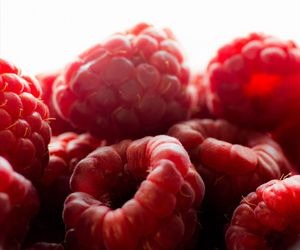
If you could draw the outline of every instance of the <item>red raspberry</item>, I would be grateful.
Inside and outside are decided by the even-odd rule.
[[[64,250],[64,247],[60,244],[52,243],[40,242],[38,243],[37,243],[28,248],[25,249],[27,250]]]
[[[300,174],[283,180],[273,180],[257,188],[256,192],[253,192],[244,198],[234,212],[230,225],[226,233],[226,241],[228,250],[243,249],[272,250],[295,249],[300,249],[294,247],[296,242],[300,240]]]
[[[23,240],[28,228],[29,223],[32,217],[36,214],[39,207],[39,202],[37,194],[34,188],[30,182],[22,176],[13,171],[9,163],[4,158],[0,157],[0,230],[0,249],[7,250],[19,249],[20,245]]]
[[[41,176],[44,167],[48,161],[48,144],[50,140],[51,131],[48,122],[48,109],[44,103],[40,100],[41,92],[37,79],[22,75],[19,69],[5,61],[0,59],[0,145],[0,155],[6,158],[11,164],[16,171],[22,174],[31,180],[35,181]]]
[[[63,216],[64,221],[68,229],[66,239],[69,249],[76,250],[105,249],[109,250],[176,249],[192,249],[187,243],[196,236],[197,220],[196,209],[200,206],[204,193],[204,185],[202,179],[193,168],[186,152],[178,141],[174,138],[166,136],[158,136],[156,137],[147,137],[134,141],[123,141],[115,145],[98,149],[91,153],[77,165],[71,179],[71,187],[74,192],[66,199]]]
[[[244,38],[239,38],[219,49],[216,57],[212,59],[208,66],[207,72],[210,89],[209,90],[209,105],[211,110],[217,117],[224,118],[232,122],[257,129],[268,131],[276,127],[291,113],[299,112],[300,82],[300,49],[291,41],[282,41],[274,37],[261,34],[254,33]]]
[[[63,78],[55,83],[54,94],[54,105],[60,116],[70,122],[74,127],[88,131],[95,136],[110,140],[141,137],[141,136],[165,132],[168,127],[175,122],[186,119],[189,115],[191,102],[191,98],[187,88],[189,77],[189,71],[184,65],[183,56],[175,39],[170,30],[166,29],[160,30],[146,24],[140,24],[127,32],[115,34],[103,43],[97,45],[84,52],[73,62],[66,67],[63,74]]]
[[[36,77],[40,83],[40,85],[42,89],[42,99],[47,106],[48,106],[50,115],[50,125],[52,130],[52,134],[54,135],[58,135],[62,133],[71,131],[75,131],[75,129],[67,122],[61,118],[60,117],[53,106],[52,99],[52,87],[55,81],[59,77],[62,72],[62,70],[58,70],[54,71],[46,72],[36,75]]]
[[[212,120],[208,119],[198,120],[196,119],[180,123],[171,127],[168,134],[178,139],[183,145],[188,152],[193,163],[204,180],[206,187],[206,199],[213,209],[215,209],[222,213],[230,211],[235,208],[242,196],[252,191],[265,182],[275,178],[278,178],[291,172],[291,168],[279,145],[268,136],[263,134],[239,128],[223,120]]]
[[[45,208],[48,209],[57,209],[57,207],[62,207],[64,200],[70,192],[69,183],[70,177],[77,163],[98,147],[104,146],[105,142],[94,138],[88,134],[83,134],[79,135],[72,132],[64,133],[56,137],[52,137],[49,146],[50,159],[48,164],[41,179],[41,191],[43,203],[46,203]]]

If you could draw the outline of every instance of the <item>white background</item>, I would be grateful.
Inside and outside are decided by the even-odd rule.
[[[98,1],[54,0],[50,1],[40,0],[0,0],[0,56],[9,60],[20,66],[24,72],[32,74],[57,68],[62,66],[86,48],[102,40],[112,33],[126,29],[141,21],[152,23],[158,26],[166,26],[171,28],[181,43],[193,68],[199,70],[203,69],[218,47],[238,36],[242,36],[254,31],[259,31],[278,36],[284,39],[292,39],[300,44],[300,1],[296,0],[277,1],[261,0],[244,1],[240,0],[209,0],[205,1],[197,0],[150,0],[146,1],[138,0],[114,0]]]

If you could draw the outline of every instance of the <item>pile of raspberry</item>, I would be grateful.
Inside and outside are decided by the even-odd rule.
[[[132,28],[112,35],[105,40],[85,50],[62,68],[31,77],[23,74],[19,68],[0,58],[0,250],[182,250],[212,249],[276,250],[299,249],[300,239],[300,114],[300,49],[293,41],[286,41],[261,33],[253,33],[225,44],[202,71],[192,71],[176,38],[170,29],[161,29],[145,23],[140,23]]]

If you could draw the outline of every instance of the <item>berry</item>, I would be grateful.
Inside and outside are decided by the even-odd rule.
[[[7,159],[15,170],[31,180],[36,181],[42,175],[43,169],[48,164],[48,144],[50,140],[51,131],[48,122],[48,109],[44,103],[40,100],[41,94],[41,89],[36,79],[28,76],[22,75],[19,69],[5,61],[0,59],[0,145],[0,155]]]
[[[300,175],[296,175],[282,180],[273,180],[258,187],[255,192],[250,193],[244,198],[234,212],[232,219],[226,234],[226,241],[228,250],[241,249],[274,250],[293,249],[297,249],[296,244],[300,239]]]
[[[10,165],[4,158],[0,157],[0,229],[0,249],[19,249],[20,246],[28,229],[29,223],[33,216],[37,213],[39,206],[39,202],[37,194],[30,181],[29,181],[14,171]]]
[[[52,135],[56,136],[62,133],[71,131],[75,131],[75,129],[67,122],[61,118],[60,117],[57,113],[53,105],[52,100],[53,90],[52,92],[52,87],[56,79],[59,78],[60,74],[61,74],[62,70],[58,70],[54,71],[46,72],[36,75],[36,77],[40,84],[42,91],[42,98],[43,102],[47,105],[49,109],[50,119],[50,124],[52,131]]]
[[[46,209],[55,209],[62,206],[65,199],[70,192],[69,183],[70,177],[77,163],[98,147],[104,146],[105,142],[94,138],[88,134],[81,134],[79,135],[73,132],[67,132],[69,133],[64,133],[56,137],[52,137],[49,146],[50,159],[48,164],[41,179],[40,192],[41,192],[42,200]]]
[[[183,145],[188,152],[193,163],[203,179],[206,187],[206,201],[210,204],[211,208],[215,209],[222,213],[230,211],[235,208],[242,196],[252,191],[265,182],[275,178],[279,178],[283,175],[289,174],[292,170],[279,145],[268,136],[261,133],[255,132],[237,127],[223,120],[213,120],[207,119],[199,120],[195,119],[177,124],[170,128],[168,134],[178,139]]]
[[[166,136],[155,136],[133,141],[126,140],[114,145],[100,148],[94,151],[78,163],[74,171],[70,182],[73,193],[66,198],[63,216],[64,221],[68,229],[66,239],[68,249],[79,249],[83,250],[98,249],[119,250],[152,249],[192,249],[188,242],[197,236],[197,210],[201,203],[204,193],[204,185],[202,179],[193,168],[186,152],[178,141],[174,138]]]
[[[191,98],[188,90],[189,71],[184,64],[183,57],[178,45],[170,30],[165,29],[160,30],[146,24],[141,24],[128,31],[111,36],[108,40],[87,50],[65,68],[60,81],[56,81],[54,90],[53,103],[59,115],[77,128],[85,131],[89,131],[92,135],[112,141],[131,138],[139,138],[146,135],[152,135],[165,132],[169,126],[178,121],[186,119],[190,114]]]
[[[217,54],[210,62],[207,69],[207,74],[209,85],[208,104],[213,114],[220,118],[223,118],[235,123],[260,130],[269,131],[277,127],[291,114],[299,113],[300,81],[300,49],[291,41],[283,41],[271,36],[253,33],[243,38],[239,38],[219,49]]]

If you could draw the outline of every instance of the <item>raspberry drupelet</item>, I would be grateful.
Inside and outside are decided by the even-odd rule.
[[[115,34],[102,43],[97,44],[80,55],[64,69],[62,76],[55,84],[53,100],[54,106],[61,117],[68,121],[75,127],[89,132],[93,135],[114,142],[121,139],[141,138],[142,136],[159,134],[164,132],[175,122],[186,119],[190,114],[191,98],[187,88],[189,80],[189,70],[185,65],[182,53],[177,42],[169,29],[157,29],[147,24],[139,24],[132,29],[122,33]]]
[[[226,241],[228,250],[246,250],[250,249],[263,250],[280,250],[289,249],[294,250],[299,249],[300,233],[300,176],[296,175],[291,177],[280,180],[272,180],[258,187],[255,192],[250,193],[244,198],[234,212],[230,225],[226,233]]]
[[[32,77],[26,76],[21,73],[20,69],[4,60],[0,59],[0,155],[7,159],[15,170],[34,182],[42,175],[44,167],[47,165],[49,156],[48,153],[48,144],[50,140],[51,132],[48,122],[48,108],[41,100],[41,89],[36,79]]]
[[[216,117],[226,119],[234,123],[244,126],[265,131],[269,131],[277,127],[290,115],[299,112],[300,84],[300,50],[293,41],[284,41],[274,37],[263,34],[253,33],[245,37],[236,39],[220,48],[216,56],[212,59],[207,68],[207,78],[209,85],[208,105],[213,113]]]
[[[201,204],[204,193],[204,185],[201,178],[192,166],[187,153],[179,142],[174,138],[166,136],[158,136],[154,137],[147,137],[134,141],[126,140],[114,145],[100,148],[96,150],[79,162],[71,178],[71,189],[76,192],[68,196],[65,202],[63,218],[68,230],[66,235],[67,249],[92,250],[90,249],[124,250],[155,249],[159,250],[184,249],[192,249],[192,245],[197,236],[198,223],[197,218],[197,210]]]
[[[15,172],[10,165],[4,158],[0,157],[0,249],[11,250],[19,249],[28,229],[30,221],[37,213],[39,206],[39,201],[37,193],[30,181],[26,179],[21,175]]]

